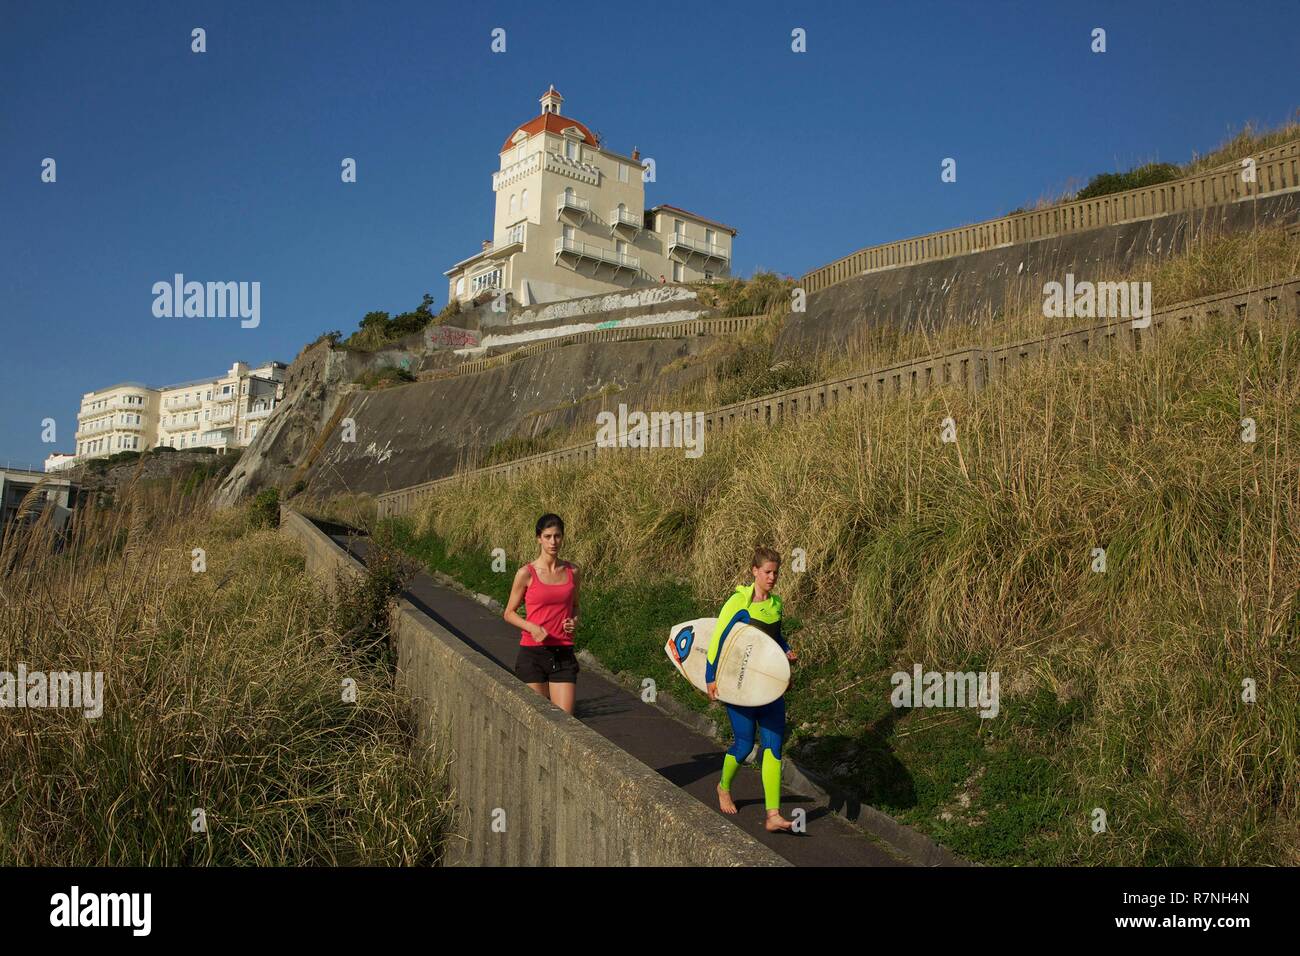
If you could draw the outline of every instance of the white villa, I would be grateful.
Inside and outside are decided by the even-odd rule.
[[[518,305],[529,305],[671,282],[701,281],[730,275],[735,228],[667,204],[645,209],[643,163],[636,148],[628,156],[610,150],[580,121],[561,115],[562,97],[552,85],[540,99],[542,113],[513,131],[502,146],[492,184],[496,197],[492,240],[483,242],[483,250],[448,269],[449,301],[469,302],[484,293],[510,292]]]
[[[286,364],[272,361],[250,368],[246,363],[236,362],[225,375],[156,388],[129,382],[84,394],[78,416],[75,461],[131,450],[142,451],[160,445],[178,448],[210,447],[221,450],[248,445],[282,396]]]

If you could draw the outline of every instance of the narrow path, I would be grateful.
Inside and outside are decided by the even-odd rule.
[[[724,753],[716,742],[643,701],[636,694],[587,669],[577,679],[576,718],[717,812],[716,787]],[[808,831],[803,835],[771,834],[762,827],[765,816],[760,776],[746,765],[737,776],[732,792],[739,811],[733,821],[741,828],[793,864],[803,866],[896,866],[909,864],[834,813],[821,800],[783,788],[782,807],[787,818],[793,808],[804,808]],[[407,587],[404,597],[454,635],[507,670],[512,670],[519,643],[519,633],[496,613],[476,601],[438,583],[422,570]],[[370,540],[324,529],[336,543],[364,563]]]

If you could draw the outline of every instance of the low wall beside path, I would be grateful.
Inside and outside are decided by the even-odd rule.
[[[404,599],[399,599],[393,620],[393,637],[397,653],[397,685],[415,702],[422,743],[431,743],[447,756],[457,810],[456,845],[451,848],[450,863],[464,865],[579,865],[688,866],[789,865],[782,858],[597,733],[537,695]],[[302,544],[309,573],[333,582],[338,574],[363,575],[364,567],[311,521],[282,504],[280,532]]]

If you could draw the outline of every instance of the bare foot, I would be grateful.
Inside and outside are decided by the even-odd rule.
[[[737,809],[729,792],[723,789],[719,786],[717,789],[720,809],[724,814],[733,815],[737,813]]]
[[[779,810],[770,810],[767,814],[765,825],[765,829],[770,832],[788,831],[792,830],[792,822],[786,819],[781,816]]]

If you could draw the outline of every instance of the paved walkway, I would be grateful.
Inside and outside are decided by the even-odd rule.
[[[724,750],[713,740],[640,699],[637,694],[585,668],[577,679],[576,718],[716,811],[716,788]],[[746,765],[733,783],[733,796],[739,811],[733,821],[741,828],[793,864],[804,866],[908,866],[900,857],[835,814],[821,800],[783,788],[782,809],[787,818],[796,806],[806,811],[807,832],[799,835],[769,833],[762,827],[765,816],[760,775]],[[405,596],[417,607],[463,641],[510,672],[513,668],[520,634],[496,612],[446,586],[440,585],[422,570],[408,586]],[[334,541],[364,562],[369,539],[331,533]]]

